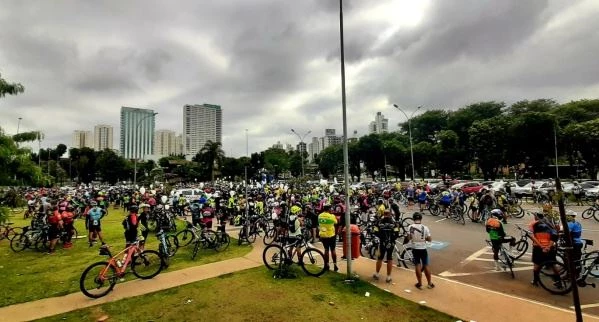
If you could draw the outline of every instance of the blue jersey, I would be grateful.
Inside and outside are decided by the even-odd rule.
[[[573,222],[568,222],[568,225],[572,239],[574,244],[582,244],[582,237],[581,239],[582,231],[582,227],[580,223],[575,221]]]

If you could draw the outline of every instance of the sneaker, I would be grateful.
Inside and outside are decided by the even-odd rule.
[[[422,284],[420,283],[416,283],[415,286],[416,288],[421,290],[422,288]]]
[[[378,273],[374,273],[372,277],[373,277],[373,279],[378,281],[379,279],[379,274]]]
[[[391,283],[392,279],[391,276],[387,276],[386,279],[386,283]]]
[[[436,286],[432,283],[431,283],[427,285],[428,290],[429,289],[432,289]]]
[[[334,265],[334,272],[338,272],[339,270],[338,266],[336,265]]]

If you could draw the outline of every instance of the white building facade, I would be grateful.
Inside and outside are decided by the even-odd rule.
[[[94,141],[93,146],[96,151],[102,151],[106,149],[113,149],[113,127],[109,125],[105,125],[101,124],[94,127]]]
[[[220,105],[203,104],[201,105],[184,105],[183,110],[183,136],[184,154],[189,157],[195,156],[204,146],[207,141],[217,142],[222,143],[222,110]]]
[[[388,119],[384,117],[384,116],[381,112],[377,112],[376,117],[375,115],[375,120],[369,124],[369,134],[377,133],[376,134],[388,133]]]
[[[91,131],[79,130],[75,130],[73,133],[72,139],[72,143],[71,147],[74,148],[80,149],[85,147],[89,148],[93,148],[93,144],[92,135]]]
[[[153,155],[155,123],[155,115],[154,111],[150,109],[146,109],[127,107],[122,107],[120,119],[120,146],[121,156],[128,159],[144,159],[146,155]]]

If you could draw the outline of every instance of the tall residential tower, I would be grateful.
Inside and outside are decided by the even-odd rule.
[[[190,157],[195,156],[203,147],[207,141],[210,141],[222,143],[222,110],[220,105],[203,104],[201,105],[185,105],[183,108],[183,136],[184,154]]]
[[[72,142],[72,148],[76,148],[80,149],[85,147],[90,148],[94,147],[93,146],[92,135],[91,131],[77,130],[76,129],[73,133]]]
[[[150,109],[146,109],[126,107],[121,107],[120,130],[120,148],[121,156],[128,159],[144,159],[145,156],[153,153],[155,122],[155,115],[154,111]]]
[[[96,151],[102,151],[106,149],[113,149],[113,127],[109,125],[101,125],[103,124],[94,126],[94,141],[93,146]]]

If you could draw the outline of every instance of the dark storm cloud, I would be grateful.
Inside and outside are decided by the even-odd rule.
[[[27,88],[25,94],[0,100],[0,127],[15,128],[11,121],[23,116],[23,127],[47,131],[47,144],[70,143],[72,129],[92,129],[94,124],[107,123],[115,126],[115,147],[117,141],[120,106],[152,107],[158,112],[157,127],[181,131],[182,108],[184,104],[214,103],[223,106],[225,152],[245,155],[245,128],[249,129],[251,151],[263,149],[277,142],[296,144],[298,139],[289,133],[291,127],[321,136],[325,128],[335,128],[341,133],[338,0],[277,1],[273,0],[218,0],[169,2],[163,1],[90,2],[66,1],[5,2],[0,17],[0,71],[5,78],[23,83]],[[599,75],[596,71],[596,54],[599,50],[599,2],[577,0],[484,1],[476,0],[434,1],[384,0],[345,0],[344,4],[345,20],[345,43],[349,130],[364,134],[376,111],[382,111],[393,126],[404,119],[389,106],[396,102],[409,112],[418,105],[440,108],[456,108],[478,100],[512,100],[551,97],[561,100],[575,99],[599,89]],[[403,25],[406,12],[422,16],[422,20]],[[64,121],[56,127],[56,119]]]

